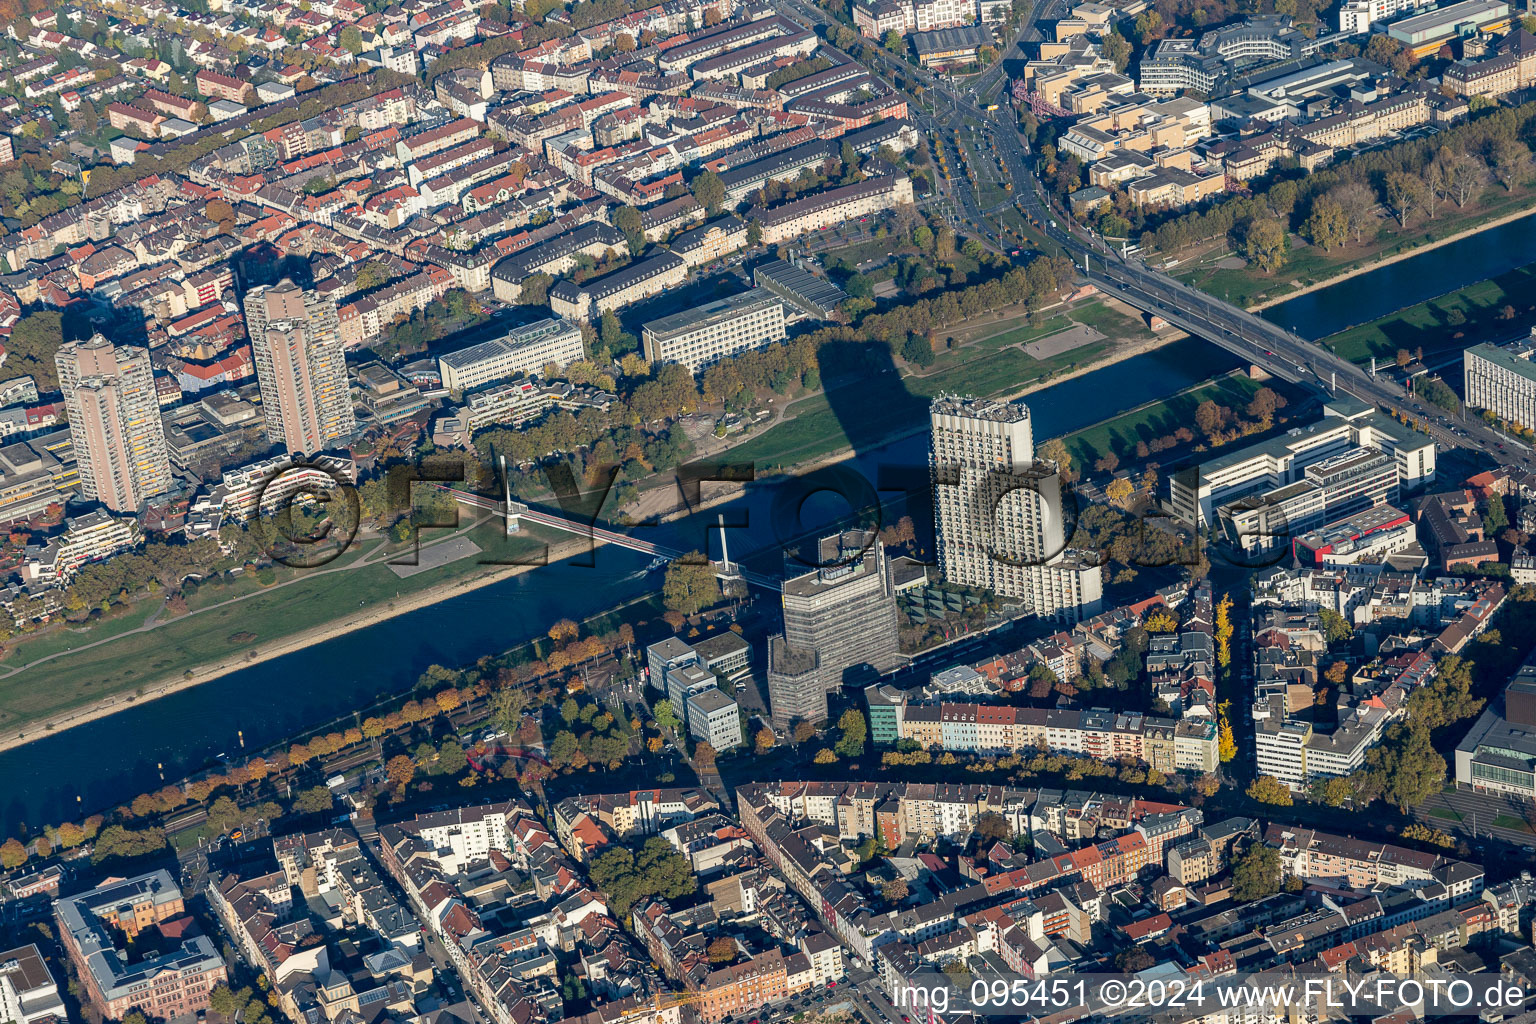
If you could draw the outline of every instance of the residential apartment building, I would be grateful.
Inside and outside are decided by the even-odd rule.
[[[686,279],[689,265],[682,257],[670,252],[659,252],[605,276],[579,285],[569,281],[561,281],[549,291],[549,301],[552,311],[560,316],[585,322],[598,318],[602,313],[640,300],[680,284]]]
[[[785,580],[782,596],[784,635],[770,638],[768,652],[768,685],[770,709],[774,722],[783,724],[798,720],[817,722],[827,719],[827,692],[842,686],[849,672],[885,672],[901,664],[895,598],[882,543],[875,536],[855,531],[820,539],[816,568]]]
[[[66,1021],[66,1009],[57,985],[35,943],[0,952],[0,1020],[13,1024],[34,1024],[41,1021]]]
[[[182,893],[165,869],[127,879],[113,879],[86,893],[54,902],[54,916],[58,934],[83,988],[82,1000],[107,1018],[119,1019],[135,1008],[162,1019],[206,1010],[212,988],[228,980],[227,968],[212,941],[186,917]],[[185,920],[186,927],[165,928],[168,948],[133,959],[116,944],[115,931],[131,940],[144,930]]]
[[[645,357],[650,363],[682,363],[694,374],[724,358],[785,339],[784,308],[781,298],[763,289],[758,288],[710,302],[642,325],[642,338]]]
[[[805,233],[914,202],[911,180],[903,174],[891,174],[848,185],[837,187],[754,214],[762,228],[764,244],[772,246]]]
[[[1536,426],[1536,363],[1532,363],[1532,355],[1536,353],[1536,335],[1515,344],[1502,347],[1485,343],[1472,346],[1465,350],[1463,358],[1465,404],[1471,408],[1483,410],[1510,424],[1528,427]]]
[[[60,387],[64,395],[79,472],[81,496],[117,512],[137,513],[149,499],[169,492],[173,482],[149,351],[136,346],[116,345],[98,333],[87,340],[65,343],[55,355]]]
[[[1047,709],[961,702],[911,703],[882,696],[882,718],[890,719],[894,710],[896,740],[912,740],[928,750],[993,755],[1041,749],[1088,756],[1111,761],[1124,758],[1142,762],[1161,772],[1214,773],[1219,763],[1216,723],[1212,720],[1182,720],[1093,709]],[[876,717],[875,693],[867,690],[872,720]]]
[[[129,517],[115,517],[99,509],[80,516],[67,517],[65,531],[40,548],[29,547],[22,571],[27,580],[46,586],[66,585],[83,566],[135,548],[140,543],[141,535],[138,519]]]
[[[1068,550],[1061,479],[1055,464],[1035,459],[1030,411],[1022,402],[1005,403],[942,395],[932,402],[930,464],[935,506],[938,560],[946,581],[989,589],[1002,597],[1021,600],[1030,611],[1044,618],[1074,621],[1098,613],[1102,600],[1102,576],[1096,560]]]
[[[1323,418],[1307,427],[1292,429],[1284,435],[1224,454],[1170,476],[1167,510],[1182,521],[1202,527],[1216,521],[1216,508],[1237,499],[1302,481],[1306,467],[1355,448],[1365,447],[1381,451],[1395,460],[1400,488],[1413,492],[1435,481],[1435,441],[1352,398],[1338,398],[1325,404]]]
[[[286,277],[278,285],[253,287],[245,296],[246,323],[256,366],[269,442],[284,445],[290,454],[312,454],[347,443],[356,430],[335,299],[302,288]]]
[[[508,332],[505,336],[445,354],[437,359],[443,387],[454,392],[467,392],[521,375],[532,376],[543,374],[546,367],[552,365],[560,369],[585,357],[580,328],[576,323],[559,318],[547,318]]]

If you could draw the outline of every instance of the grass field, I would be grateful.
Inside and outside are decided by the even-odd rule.
[[[1077,466],[1086,467],[1111,450],[1123,459],[1133,452],[1137,442],[1172,433],[1178,427],[1194,424],[1194,410],[1207,399],[1240,409],[1246,406],[1261,385],[1246,376],[1234,373],[1216,381],[1193,388],[1068,435],[1063,439]]]
[[[1536,307],[1536,267],[1523,267],[1495,278],[1479,282],[1323,339],[1323,343],[1353,362],[1364,363],[1374,356],[1379,360],[1393,360],[1398,349],[1414,351],[1422,346],[1427,358],[1450,349],[1459,350],[1477,342],[1502,340],[1519,332],[1519,324],[1529,319]],[[1515,321],[1502,319],[1506,305],[1515,309]]]
[[[1380,260],[1432,244],[1485,223],[1536,205],[1536,187],[1528,186],[1511,193],[1495,187],[1485,191],[1478,204],[1464,212],[1446,204],[1435,220],[1401,230],[1395,221],[1385,220],[1379,224],[1376,237],[1359,246],[1351,245],[1327,253],[1312,245],[1290,251],[1285,265],[1271,276],[1247,268],[1219,269],[1213,265],[1228,247],[1218,243],[1212,252],[1174,270],[1175,277],[1238,306],[1253,305],[1365,267]]]
[[[117,694],[127,693],[202,665],[222,663],[256,646],[310,629],[363,606],[374,606],[445,583],[470,580],[499,568],[478,563],[478,557],[528,555],[565,537],[552,531],[540,533],[528,526],[517,538],[504,539],[499,521],[477,525],[469,534],[487,555],[463,559],[401,579],[382,563],[325,574],[311,571],[292,585],[261,588],[245,578],[224,587],[204,586],[197,596],[212,604],[258,590],[267,591],[209,611],[187,615],[146,632],[121,635],[141,624],[160,604],[146,600],[121,619],[111,622],[111,634],[63,632],[24,646],[9,661],[32,661],[71,643],[93,642],[105,636],[117,636],[112,642],[69,654],[0,679],[0,724],[13,727]]]
[[[1455,821],[1459,821],[1463,820],[1461,815],[1451,809],[1440,807],[1429,810],[1429,816],[1439,819]]]
[[[1037,324],[1010,328],[1006,322],[991,325],[996,334],[943,354],[928,373],[846,386],[796,402],[789,408],[793,416],[731,450],[731,457],[752,461],[763,470],[783,469],[851,447],[865,448],[925,425],[928,399],[944,390],[984,396],[1013,393],[1048,375],[1102,358],[1119,340],[1148,336],[1138,321],[1096,303]],[[1074,322],[1086,323],[1101,330],[1107,337],[1046,360],[1036,360],[1012,345],[1063,330]]]

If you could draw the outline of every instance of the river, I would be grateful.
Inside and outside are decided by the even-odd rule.
[[[647,557],[625,549],[601,548],[594,555],[541,568],[255,666],[0,753],[0,834],[13,834],[22,822],[33,827],[113,806],[161,784],[157,764],[164,763],[166,779],[176,779],[221,753],[239,754],[237,730],[243,730],[248,748],[255,749],[328,721],[384,695],[404,691],[432,664],[463,665],[541,634],[555,619],[586,617],[653,590],[660,576],[644,573]],[[1235,367],[1236,358],[1203,342],[1187,339],[1055,385],[1028,398],[1037,440],[1077,430],[1136,406],[1166,396]],[[783,563],[774,538],[799,532],[783,523],[783,495],[794,488],[779,477],[749,486],[741,498],[692,520],[646,531],[647,540],[698,548],[718,511],[741,528],[730,531],[731,556],[769,570]],[[926,480],[927,437],[920,433],[841,462],[840,479],[880,481],[881,467],[904,467]],[[802,529],[817,525],[847,508],[814,499],[796,504]]]
[[[1509,222],[1267,308],[1261,316],[1310,340],[1318,340],[1418,303],[1536,262],[1536,233],[1531,216]]]

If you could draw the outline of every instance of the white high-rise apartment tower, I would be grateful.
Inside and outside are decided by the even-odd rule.
[[[172,475],[148,350],[137,346],[117,345],[98,333],[88,340],[68,342],[56,352],[56,365],[69,416],[72,441],[77,458],[82,497],[99,501],[114,512],[136,513],[148,499],[171,490]]]
[[[1102,600],[1102,572],[1094,556],[1067,550],[1068,530],[1057,466],[1035,458],[1029,409],[1021,402],[1006,403],[942,395],[932,402],[930,463],[934,497],[939,564],[944,578],[950,582],[989,589],[1001,596],[1018,599],[1040,617],[1072,621],[1098,613]]]
[[[269,442],[284,444],[291,454],[317,453],[351,437],[356,428],[335,302],[311,290],[306,291],[286,277],[276,285],[253,288],[245,297],[245,316],[263,402]]]

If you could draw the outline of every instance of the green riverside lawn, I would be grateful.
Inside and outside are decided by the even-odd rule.
[[[122,634],[110,643],[71,653],[0,678],[0,727],[13,728],[119,694],[129,693],[161,681],[172,680],[197,667],[225,663],[262,644],[297,634],[365,607],[370,607],[447,583],[462,583],[502,570],[499,566],[481,565],[474,555],[400,579],[383,563],[329,573],[284,569],[279,581],[299,576],[298,583],[261,587],[251,573],[230,584],[202,586],[188,603],[191,610],[248,595],[231,604],[164,622],[148,632]],[[89,643],[139,627],[162,603],[148,597],[120,616],[85,630],[62,630],[16,645],[0,668],[29,663],[72,644]],[[485,551],[500,558],[568,540],[567,535],[525,526],[518,538],[503,539],[499,522],[486,522],[472,529],[468,535]],[[353,560],[377,547],[376,543],[348,557]]]
[[[1133,459],[1136,443],[1170,434],[1180,426],[1194,427],[1196,408],[1206,399],[1242,411],[1262,385],[1240,373],[1235,372],[1214,381],[1195,386],[1165,399],[1149,403],[1121,415],[1065,436],[1063,440],[1078,470],[1085,471],[1109,451],[1126,461]]]
[[[1379,361],[1392,361],[1400,348],[1411,353],[1422,347],[1426,358],[1432,360],[1435,355],[1485,341],[1500,342],[1523,332],[1522,328],[1536,312],[1536,267],[1527,266],[1411,306],[1379,319],[1327,337],[1321,342],[1352,362],[1365,363],[1373,356]]]

